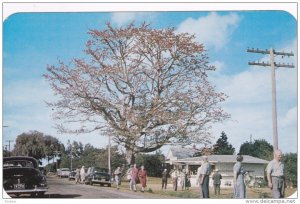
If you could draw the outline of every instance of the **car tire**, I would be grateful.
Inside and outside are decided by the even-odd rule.
[[[39,192],[41,193],[37,193],[35,196],[39,198],[44,197],[45,192]]]
[[[111,187],[111,184],[108,184],[108,187]]]

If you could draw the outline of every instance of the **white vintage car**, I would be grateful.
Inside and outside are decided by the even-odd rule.
[[[70,169],[68,168],[61,168],[59,172],[59,176],[60,178],[67,177],[65,178],[69,177],[70,171]]]

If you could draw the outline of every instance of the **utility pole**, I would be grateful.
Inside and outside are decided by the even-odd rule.
[[[111,137],[109,133],[108,140],[108,172],[111,176]]]
[[[271,72],[272,86],[272,112],[273,132],[273,145],[274,151],[278,149],[278,138],[277,121],[277,117],[276,96],[276,80],[275,69],[280,67],[289,68],[294,68],[294,64],[276,63],[275,60],[275,56],[282,56],[282,57],[286,56],[290,57],[295,55],[293,53],[277,52],[272,48],[270,50],[250,49],[248,47],[247,52],[264,54],[265,55],[269,55],[270,59],[270,62],[249,62],[248,64],[250,65],[265,66],[263,67],[270,66],[272,70]]]
[[[10,148],[11,141],[12,142],[15,140],[6,140],[7,143],[8,141],[8,146],[9,150],[8,148],[9,153],[9,157],[11,155]]]
[[[73,145],[71,145],[71,149],[70,158],[70,171],[72,171],[73,165],[72,164],[73,150]]]
[[[55,156],[56,157],[60,155],[62,153],[60,151],[56,150],[54,151],[53,152]],[[56,158],[56,170],[58,167],[58,163]],[[54,158],[53,161],[54,163]]]

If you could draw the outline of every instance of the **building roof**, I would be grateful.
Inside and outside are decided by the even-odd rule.
[[[192,158],[193,156],[197,151],[196,149],[191,148],[175,147],[171,147],[169,151],[170,151],[173,157],[177,157],[177,161],[179,159]]]
[[[208,161],[211,163],[235,163],[237,155],[208,155]],[[254,157],[247,155],[242,155],[243,157],[243,163],[262,164],[267,164],[269,161]],[[203,160],[203,156],[199,156],[201,157],[194,157],[190,158],[178,159],[177,162],[190,163],[197,163],[201,164],[201,163]]]

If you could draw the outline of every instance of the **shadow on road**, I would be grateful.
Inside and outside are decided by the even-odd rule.
[[[83,195],[75,194],[46,194],[42,197],[45,198],[73,198],[80,197]]]
[[[46,194],[44,195],[37,196],[33,195],[34,196],[28,195],[21,195],[19,196],[11,195],[11,198],[17,199],[21,198],[19,199],[34,198],[74,198],[82,196],[83,195],[75,194]]]

